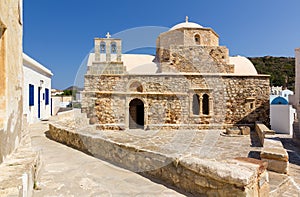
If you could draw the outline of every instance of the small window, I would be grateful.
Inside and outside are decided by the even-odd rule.
[[[206,94],[203,95],[202,104],[202,111],[204,115],[209,115],[209,96]]]
[[[194,37],[195,43],[198,45],[200,45],[200,37],[197,33]]]
[[[254,104],[252,103],[250,103],[250,109],[253,109],[254,108]]]
[[[29,106],[34,106],[34,85],[30,84],[29,85]]]
[[[105,42],[102,41],[100,44],[100,53],[106,53],[106,46]]]
[[[251,110],[255,109],[255,98],[251,97],[247,98],[246,99],[246,104],[248,109]]]
[[[111,53],[113,54],[117,53],[117,47],[115,42],[114,42],[112,43],[111,44]]]
[[[46,88],[45,91],[45,105],[49,105],[49,89]]]
[[[199,95],[195,94],[193,96],[193,103],[192,108],[194,116],[195,115],[199,115],[200,113],[200,104]]]

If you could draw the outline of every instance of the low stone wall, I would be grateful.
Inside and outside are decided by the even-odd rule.
[[[268,196],[269,190],[267,171],[261,161],[254,162],[250,162],[246,159],[236,159],[220,161],[205,159],[201,159],[197,157],[188,156],[184,156],[176,154],[164,154],[144,149],[123,143],[118,143],[104,137],[93,127],[75,131],[63,126],[59,123],[53,123],[49,125],[49,131],[48,135],[53,139],[57,141],[92,155],[97,158],[104,159],[110,162],[135,172],[161,180],[170,185],[176,186],[178,188],[194,195],[217,196]]]
[[[263,145],[263,149],[260,154],[261,160],[263,161],[267,161],[268,165],[267,169],[275,172],[287,174],[288,172],[289,164],[287,151],[285,150],[279,138],[274,135],[276,133],[272,130],[271,130],[261,123],[256,123],[255,126],[255,130],[259,137],[262,145]]]
[[[63,112],[59,112],[56,116],[52,116],[51,119],[53,121],[62,121],[73,122],[73,129],[78,128],[80,128],[85,127],[89,125],[89,120],[86,115],[85,113],[81,113],[81,109],[74,109],[67,111]]]
[[[260,156],[262,161],[267,161],[268,163],[268,167],[267,169],[272,171],[280,173],[287,174],[289,170],[289,159],[287,151],[284,148],[279,138],[274,137],[272,138],[266,138],[265,141],[263,150],[261,152]]]
[[[265,124],[258,122],[256,122],[255,125],[255,131],[257,134],[260,140],[262,146],[264,146],[264,140],[266,135],[272,135],[276,133],[274,131],[269,129]]]
[[[39,173],[41,165],[40,160],[39,154],[31,150],[31,148],[22,147],[22,148],[17,149],[17,151],[10,156],[9,159],[5,160],[0,166],[0,196],[20,196],[29,197],[33,196],[33,190],[35,190],[37,177]]]

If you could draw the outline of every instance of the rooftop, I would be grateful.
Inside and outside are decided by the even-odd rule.
[[[189,22],[188,20],[188,16],[186,16],[186,21],[178,24],[174,26],[172,28],[171,27],[169,31],[170,31],[182,28],[202,28],[204,27],[198,24],[193,22]]]

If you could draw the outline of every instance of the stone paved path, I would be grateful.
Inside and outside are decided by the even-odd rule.
[[[289,155],[289,167],[290,183],[288,187],[282,196],[287,197],[295,196],[296,197],[300,197],[300,146],[297,146],[292,140],[292,136],[288,135],[277,134],[280,139],[284,147],[287,151]]]
[[[46,138],[44,133],[48,128],[48,122],[42,122],[30,126],[31,131],[32,145],[35,150],[40,151],[41,157],[43,164],[40,176],[40,181],[38,184],[39,190],[35,190],[34,196],[106,196],[183,196],[183,195],[162,185],[153,182],[135,173],[128,171],[87,155],[83,153]]]
[[[40,190],[35,191],[35,196],[183,196],[183,195],[162,185],[153,182],[135,173],[128,171],[87,155],[83,153],[46,138],[44,133],[48,128],[48,122],[42,122],[31,126],[32,144],[35,150],[39,150],[44,164],[39,184]],[[256,142],[244,137],[233,138],[220,136],[218,132],[210,132],[209,135],[205,132],[200,132],[193,135],[184,135],[191,136],[197,135],[196,138],[189,139],[189,143],[183,142],[172,136],[168,136],[169,133],[163,133],[166,138],[172,142],[163,144],[164,151],[173,151],[175,147],[181,147],[181,151],[196,154],[201,154],[202,157],[210,157],[214,156],[215,158],[245,156],[251,152],[255,155],[247,155],[252,157],[256,157],[255,153],[259,152],[261,148],[256,146]],[[289,154],[290,166],[288,181],[282,176],[274,175],[272,183],[275,187],[285,181],[286,185],[279,189],[283,190],[279,195],[274,191],[270,196],[291,196],[300,197],[300,148],[297,148],[288,135],[278,135]],[[158,144],[163,142],[154,134],[149,136],[152,140],[147,139],[143,139],[138,135],[131,133],[129,138],[125,138],[121,135],[113,135],[113,133],[106,132],[107,137],[122,141],[126,139],[126,142],[141,145],[145,148],[155,149]],[[182,147],[184,143],[189,145]],[[176,137],[182,139],[180,135]]]

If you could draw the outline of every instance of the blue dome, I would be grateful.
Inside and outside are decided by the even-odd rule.
[[[274,99],[273,100],[271,103],[271,104],[275,104],[288,105],[288,101],[283,97],[279,96]]]

